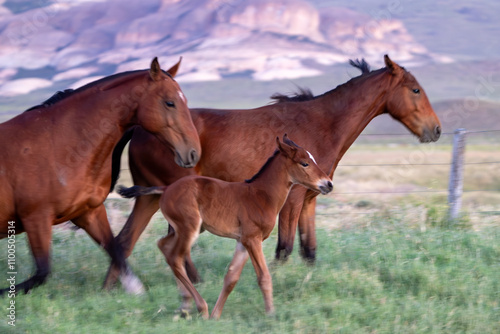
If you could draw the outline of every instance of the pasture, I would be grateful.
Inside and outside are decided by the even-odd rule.
[[[8,327],[7,310],[9,299],[5,296],[0,299],[3,311],[0,332],[31,333],[76,333],[85,332],[108,333],[200,333],[285,333],[500,333],[500,224],[498,192],[471,192],[464,195],[464,218],[451,225],[446,220],[446,193],[401,193],[395,192],[429,189],[446,189],[449,166],[432,165],[388,172],[390,167],[339,167],[334,178],[335,190],[331,195],[318,197],[317,223],[318,251],[315,266],[306,265],[299,257],[297,244],[289,261],[284,265],[275,265],[273,259],[277,236],[276,227],[270,238],[264,242],[264,250],[273,278],[276,313],[270,317],[265,316],[262,298],[252,266],[247,263],[240,280],[229,298],[220,321],[204,321],[194,313],[189,319],[180,318],[176,312],[180,299],[173,276],[155,242],[167,232],[167,226],[158,213],[138,243],[129,263],[148,289],[146,294],[138,297],[128,295],[120,288],[108,293],[100,289],[109,263],[107,255],[81,230],[75,231],[64,225],[54,227],[52,250],[53,271],[47,283],[28,294],[16,296],[16,328]],[[234,252],[234,241],[203,233],[193,248],[192,257],[204,280],[196,287],[212,309],[222,286],[223,277]],[[423,146],[354,145],[341,163],[353,165],[400,162],[411,158],[413,150],[421,150]],[[491,167],[466,166],[465,189],[498,189],[498,178]],[[107,200],[108,212],[115,234],[120,230],[131,208],[131,201],[112,197]],[[18,281],[34,272],[24,233],[16,238],[16,260]],[[467,148],[467,159],[478,161],[500,160],[498,146],[485,145]],[[449,147],[436,145],[426,151],[427,162],[449,162]],[[7,267],[7,251],[0,253],[0,269],[3,284]],[[7,249],[7,239],[0,241],[0,249]],[[129,185],[125,171],[120,184]],[[377,194],[367,193],[389,191],[395,193]],[[367,192],[363,194],[351,194],[357,191]]]

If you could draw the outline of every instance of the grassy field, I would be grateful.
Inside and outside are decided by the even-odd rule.
[[[139,242],[130,260],[131,266],[147,287],[147,294],[139,297],[126,295],[121,288],[111,292],[102,292],[101,287],[109,261],[107,257],[83,231],[74,231],[63,225],[54,228],[52,253],[53,271],[47,284],[26,295],[15,297],[17,322],[14,332],[7,324],[8,297],[0,299],[5,314],[0,322],[0,332],[31,333],[158,333],[162,332],[209,333],[500,333],[500,248],[499,181],[496,167],[488,165],[466,166],[464,189],[494,189],[498,191],[466,193],[464,197],[464,217],[451,225],[446,219],[446,193],[397,193],[430,189],[447,189],[448,166],[432,165],[392,170],[388,167],[347,166],[338,168],[334,181],[336,188],[333,194],[319,197],[317,217],[318,254],[315,266],[305,265],[296,252],[284,266],[272,262],[277,238],[276,230],[264,244],[266,257],[271,265],[274,287],[276,314],[269,317],[265,315],[263,301],[252,266],[248,262],[240,281],[227,302],[220,321],[204,321],[193,314],[190,319],[181,319],[176,312],[180,302],[173,275],[156,247],[156,240],[166,233],[167,225],[157,214]],[[215,304],[226,271],[234,250],[235,242],[203,233],[193,249],[193,258],[204,280],[197,288],[212,308]],[[445,146],[399,146],[384,145],[376,146],[354,145],[342,161],[343,165],[414,162],[427,163],[450,162],[450,149]],[[26,279],[33,271],[25,235],[20,235],[16,242],[17,280]],[[119,232],[130,210],[132,201],[110,198],[106,203],[114,231]],[[473,146],[467,152],[467,161],[485,161],[500,160],[498,146]],[[0,280],[6,283],[7,243],[5,239],[0,241]],[[121,183],[128,183],[124,175]]]
[[[425,231],[408,225],[403,218],[395,217],[372,217],[371,225],[336,229],[322,227],[318,230],[319,246],[316,266],[307,266],[295,253],[286,265],[272,265],[276,314],[269,317],[264,314],[263,302],[251,265],[246,266],[241,279],[226,304],[221,321],[204,321],[195,315],[190,319],[181,319],[176,315],[179,299],[173,276],[154,243],[167,229],[162,219],[155,219],[142,239],[130,261],[136,272],[147,286],[147,293],[139,297],[126,295],[121,289],[104,293],[100,288],[108,263],[107,258],[83,232],[59,227],[54,229],[53,254],[53,272],[47,284],[26,295],[15,297],[17,322],[15,331],[8,327],[5,315],[0,323],[0,332],[31,333],[219,333],[223,332],[238,333],[498,333],[500,329],[500,272],[497,267],[500,254],[500,230],[498,226],[477,232],[470,229],[444,229],[428,225]],[[221,239],[205,233],[193,249],[193,258],[205,281],[197,286],[210,307],[214,305],[221,288],[223,277],[233,252],[234,241]],[[18,277],[27,277],[30,272],[30,258],[22,236],[16,255],[20,267]],[[271,261],[276,239],[275,233],[264,243],[267,259]],[[5,273],[6,257],[2,251],[0,270]],[[9,299],[4,297],[0,300],[4,314]]]

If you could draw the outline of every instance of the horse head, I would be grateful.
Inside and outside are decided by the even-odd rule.
[[[333,190],[333,185],[330,178],[318,167],[314,158],[311,153],[296,144],[284,134],[282,143],[277,136],[276,140],[278,148],[281,154],[288,158],[289,162],[288,167],[288,171],[291,177],[293,183],[302,185],[310,189],[321,193],[322,194],[326,194]]]
[[[394,118],[402,123],[414,134],[419,138],[420,142],[434,142],[439,139],[441,132],[441,124],[432,107],[425,92],[412,74],[394,62],[386,55],[384,58],[387,70],[391,74],[395,84],[392,86],[387,100],[385,112],[389,113]]]
[[[195,166],[199,159],[201,154],[201,147],[198,134],[191,118],[190,112],[187,105],[187,100],[178,84],[174,79],[180,64],[180,61],[166,72],[161,69],[159,64],[157,58],[153,58],[147,80],[147,90],[148,94],[142,94],[143,99],[139,105],[137,112],[137,123],[147,131],[154,134],[165,144],[169,145],[175,153],[175,161],[179,166],[187,168]]]

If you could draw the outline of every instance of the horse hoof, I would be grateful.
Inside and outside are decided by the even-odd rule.
[[[129,274],[123,277],[122,275],[121,280],[122,285],[127,293],[133,295],[142,295],[146,292],[144,286],[140,280],[134,275],[129,273]]]

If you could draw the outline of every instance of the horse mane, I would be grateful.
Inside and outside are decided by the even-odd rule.
[[[62,91],[58,91],[49,98],[40,104],[32,107],[24,111],[25,112],[40,108],[45,108],[53,105],[60,101],[61,101],[77,92],[81,91],[85,89],[90,88],[102,83],[116,79],[122,78],[129,74],[136,73],[143,70],[137,70],[135,71],[130,71],[118,73],[105,77],[89,83],[76,89],[66,89]],[[104,86],[102,90],[105,90],[113,88],[116,86],[121,84],[128,79],[124,77],[124,80],[120,80],[117,82],[110,82],[108,86]],[[162,70],[164,74],[173,79],[173,77],[166,71]]]
[[[363,57],[360,61],[359,59],[353,60],[349,60],[349,64],[354,67],[358,68],[362,73],[362,75],[370,73],[371,71],[369,64],[366,62],[364,58]]]
[[[66,89],[62,91],[58,91],[55,93],[49,98],[40,104],[32,107],[26,110],[25,111],[25,112],[40,108],[44,108],[53,105],[71,95],[73,95],[74,91],[73,89]]]
[[[245,183],[251,183],[255,181],[264,171],[270,164],[279,153],[280,152],[278,148],[273,154],[271,157],[269,157],[265,164],[261,167],[261,168],[252,178],[245,180]]]
[[[270,97],[275,104],[287,102],[299,102],[308,101],[312,100],[316,98],[312,92],[309,88],[298,87],[298,92],[292,93],[294,94],[289,96],[279,93],[275,93]],[[349,64],[354,67],[359,69],[362,73],[361,75],[367,74],[371,72],[370,66],[363,57],[361,60],[357,59],[353,60],[349,60]]]
[[[312,100],[315,98],[312,92],[309,88],[298,87],[299,91],[290,96],[285,95],[280,93],[276,93],[269,97],[273,100],[275,100],[274,103],[295,102],[300,102]]]

